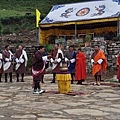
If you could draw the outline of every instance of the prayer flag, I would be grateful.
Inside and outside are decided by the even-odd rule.
[[[37,8],[36,11],[36,26],[37,28],[40,20],[40,16],[41,14]]]

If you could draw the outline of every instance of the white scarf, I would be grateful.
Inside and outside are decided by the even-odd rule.
[[[9,62],[4,63],[3,68],[4,71],[8,70],[11,65],[11,62],[7,61]],[[12,60],[12,57],[13,53],[9,50],[8,52],[10,53],[9,60]]]
[[[60,58],[58,58],[59,53],[62,54],[62,58],[64,58],[64,57],[63,53],[61,49],[58,49],[58,51],[54,61],[56,61]],[[58,65],[53,63],[55,62],[53,62],[52,70],[56,68],[57,66]],[[60,66],[62,66],[62,63],[60,63]],[[61,59],[60,60],[61,62]]]
[[[22,50],[22,53],[19,59],[20,62],[23,58],[24,55],[25,61],[25,66],[27,66],[27,62],[28,60],[27,55],[25,50]],[[21,64],[17,63],[15,67],[16,71],[20,66]]]

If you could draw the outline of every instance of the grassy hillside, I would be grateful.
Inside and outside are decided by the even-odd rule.
[[[16,32],[19,32],[24,29],[31,30],[35,29],[35,9],[37,8],[41,13],[41,19],[43,19],[48,13],[52,7],[52,5],[60,4],[64,4],[78,2],[84,2],[85,0],[1,0],[0,3],[0,34],[4,34]],[[90,1],[91,0],[86,0],[88,1]]]
[[[49,11],[52,7],[52,5],[59,4],[73,3],[75,2],[86,1],[84,0],[1,0],[0,3],[0,14],[1,18],[13,16],[23,16],[27,13],[31,13],[31,15],[35,15],[35,9],[38,8],[39,10],[40,12],[41,10],[42,16],[42,17],[46,17],[45,16]],[[91,0],[86,0],[89,1]]]

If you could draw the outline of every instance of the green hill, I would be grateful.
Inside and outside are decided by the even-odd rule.
[[[60,4],[64,4],[78,2],[84,2],[84,0],[1,0],[0,3],[0,34],[6,34],[15,32],[20,32],[24,29],[27,30],[31,30],[35,29],[35,9],[37,8],[41,13],[41,19],[43,19],[48,13],[52,7],[52,5]],[[89,1],[91,0],[86,0]]]
[[[31,15],[35,15],[35,10],[37,7],[42,14],[42,17],[46,17],[45,16],[49,11],[52,7],[52,5],[59,4],[64,4],[78,2],[82,1],[80,2],[86,1],[84,0],[1,0],[0,7],[0,14],[1,18],[15,16],[23,16],[27,14],[25,13],[31,13]],[[86,0],[89,1],[91,0]]]

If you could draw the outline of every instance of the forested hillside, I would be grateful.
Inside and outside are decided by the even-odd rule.
[[[0,12],[1,18],[5,17],[16,16],[23,16],[28,12],[32,14],[33,15],[35,15],[35,9],[37,8],[41,11],[42,15],[42,17],[46,17],[45,16],[49,11],[51,9],[52,5],[59,4],[64,4],[78,2],[82,2],[86,0],[1,0],[0,3]],[[87,0],[85,1],[89,1],[91,0]]]
[[[59,4],[64,4],[78,2],[82,2],[85,0],[1,0],[0,3],[0,34],[6,34],[16,32],[20,32],[24,29],[31,30],[35,29],[35,9],[37,8],[41,13],[41,19],[43,19],[47,14],[52,7],[52,5]],[[89,1],[91,0],[86,0]]]
[[[52,7],[52,5],[61,4],[73,3],[78,2],[85,2],[85,0],[1,0],[0,3],[0,42],[1,42],[0,44],[5,43],[5,41],[9,41],[10,40],[15,43],[16,40],[18,44],[21,40],[24,43],[23,41],[29,41],[29,39],[34,40],[35,38],[35,32],[36,28],[35,26],[36,20],[35,11],[36,7],[41,13],[41,20],[46,16]],[[30,35],[27,34],[30,33]],[[86,0],[89,1],[91,0]],[[31,31],[33,32],[28,32]],[[24,32],[24,36],[23,34]]]

